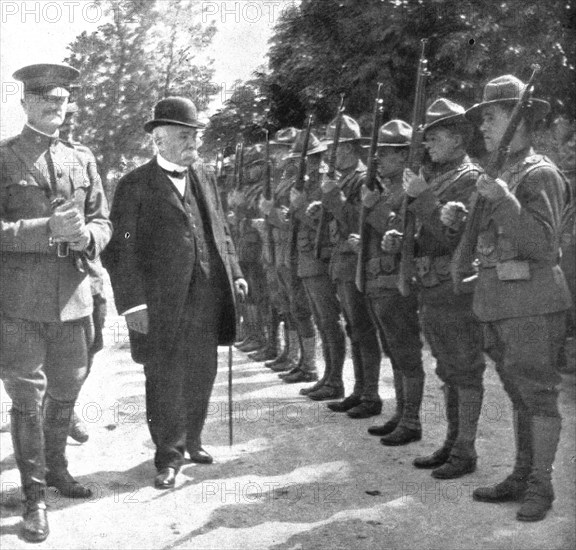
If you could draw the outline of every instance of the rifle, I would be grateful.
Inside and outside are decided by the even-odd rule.
[[[469,273],[473,260],[474,250],[477,242],[482,218],[488,202],[483,196],[476,194],[475,199],[471,205],[470,212],[460,241],[453,255],[450,269],[455,293],[460,294],[464,274]],[[491,154],[485,168],[486,175],[496,178],[507,160],[511,142],[526,110],[529,106],[535,78],[541,68],[538,64],[532,64],[532,74],[511,114],[508,124],[498,146]]]
[[[408,158],[408,166],[412,172],[418,173],[422,162],[424,150],[422,145],[424,136],[423,123],[424,125],[425,111],[426,80],[429,75],[427,67],[426,50],[429,39],[421,39],[421,53],[417,72],[412,124],[413,132]],[[401,209],[401,217],[403,225],[403,236],[398,281],[398,288],[402,296],[408,296],[410,292],[410,283],[413,266],[416,222],[415,215],[408,210],[409,197],[405,194]]]
[[[265,152],[266,158],[264,190],[263,191],[264,198],[268,201],[272,200],[272,182],[271,165],[270,154],[269,131],[265,129],[266,135],[266,143]],[[275,266],[276,262],[275,255],[275,247],[273,237],[273,232],[272,225],[266,220],[269,258],[272,266]]]
[[[378,83],[377,93],[374,105],[373,116],[373,124],[369,152],[367,162],[366,185],[370,191],[374,191],[376,186],[377,156],[377,148],[378,136],[383,108],[382,107],[383,101],[381,97],[382,83]],[[361,205],[359,226],[360,244],[360,249],[357,261],[355,282],[359,291],[363,293],[365,289],[365,272],[364,265],[367,252],[368,236],[368,228],[366,220],[368,209]]]
[[[327,178],[334,179],[336,171],[337,150],[338,148],[342,124],[342,116],[344,112],[344,101],[345,95],[341,93],[341,99],[337,114],[332,148],[328,163]],[[321,245],[322,239],[328,219],[328,215],[323,206],[320,211],[320,217],[315,237],[314,250],[315,258],[320,260],[321,254]]]
[[[307,157],[308,147],[311,130],[312,115],[309,115],[305,132],[302,150],[299,165],[298,174],[294,187],[299,193],[303,192],[307,178]],[[293,213],[291,219],[290,253],[290,261],[293,267],[295,266],[296,260],[297,237],[299,229],[299,221]]]

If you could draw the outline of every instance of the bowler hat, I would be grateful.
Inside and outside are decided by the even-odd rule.
[[[304,141],[306,133],[306,130],[301,130],[298,135],[288,155],[284,159],[284,160],[301,157],[304,146]],[[324,152],[327,148],[326,144],[323,143],[310,131],[308,146],[306,156]]]
[[[394,119],[381,126],[378,133],[378,147],[406,147],[411,144],[412,134],[412,129],[409,124],[399,119]],[[367,148],[371,145],[367,144],[361,147]]]
[[[527,85],[513,75],[503,75],[488,82],[484,88],[482,101],[467,110],[465,116],[474,123],[479,124],[481,120],[481,113],[483,108],[489,105],[498,104],[502,104],[513,105],[519,101],[520,97],[526,86]],[[545,117],[550,110],[550,105],[547,101],[535,98],[531,98],[528,107],[528,112],[532,120],[536,121]]]
[[[144,124],[144,130],[150,134],[155,127],[167,125],[177,125],[194,128],[202,128],[206,125],[198,121],[197,110],[193,102],[189,98],[172,96],[161,100],[155,105],[154,112],[154,118]]]
[[[13,78],[23,83],[25,92],[30,93],[42,94],[59,95],[63,95],[61,92],[54,89],[61,88],[69,93],[72,83],[81,75],[78,70],[70,66],[62,64],[33,64],[21,68],[13,73]]]
[[[456,124],[469,124],[465,117],[466,112],[465,108],[456,103],[444,98],[440,98],[433,102],[426,111],[425,118],[424,132],[435,126],[441,125],[444,126]]]
[[[360,142],[364,142],[369,138],[363,138],[361,135],[361,131],[358,122],[348,115],[342,115],[342,123],[339,138],[339,142],[350,142],[355,141]],[[328,145],[333,143],[338,116],[329,123],[326,129],[324,137],[321,141]]]

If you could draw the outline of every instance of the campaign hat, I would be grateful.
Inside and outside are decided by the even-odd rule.
[[[434,127],[441,126],[450,126],[460,124],[468,125],[469,123],[465,115],[466,109],[460,105],[452,101],[445,98],[439,98],[430,105],[426,111],[425,117],[424,132]]]
[[[285,160],[289,159],[300,158],[302,154],[306,132],[305,130],[301,130],[298,135],[288,155],[284,158]],[[327,148],[326,144],[322,142],[311,132],[310,132],[306,157],[307,156],[324,152]]]

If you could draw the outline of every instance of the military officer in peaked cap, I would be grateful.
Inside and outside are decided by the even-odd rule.
[[[237,261],[235,249],[225,220],[213,171],[207,169],[197,156],[197,130],[204,125],[198,121],[196,106],[185,97],[169,97],[159,101],[154,108],[154,118],[145,124],[144,130],[152,135],[159,152],[152,160],[124,176],[118,184],[111,214],[115,229],[109,246],[103,256],[104,265],[109,270],[118,311],[125,316],[129,330],[133,359],[144,364],[146,380],[146,404],[148,425],[156,448],[155,463],[158,472],[154,482],[158,489],[172,488],[187,450],[192,461],[207,464],[214,460],[202,447],[201,435],[217,370],[217,346],[231,344],[235,336],[235,294],[245,295],[248,289]]]
[[[86,261],[96,259],[109,240],[111,232],[107,205],[93,155],[88,149],[60,140],[58,130],[63,122],[72,84],[80,74],[72,67],[54,64],[40,64],[24,67],[13,74],[14,78],[23,82],[24,90],[22,104],[27,120],[21,134],[3,142],[0,148],[0,212],[2,255],[0,266],[0,373],[12,402],[12,432],[15,457],[21,476],[25,504],[23,534],[26,540],[37,542],[46,539],[48,532],[45,498],[46,486],[56,487],[62,495],[72,498],[89,498],[92,492],[76,481],[68,472],[65,452],[70,420],[76,400],[87,372],[89,351],[95,337],[92,316],[93,306]]]
[[[473,493],[474,500],[489,502],[522,501],[516,517],[521,521],[538,521],[545,517],[554,499],[551,477],[554,459],[560,436],[561,419],[557,403],[559,376],[555,369],[558,350],[564,336],[566,311],[570,306],[570,297],[565,278],[559,264],[559,247],[562,213],[569,197],[568,185],[555,164],[531,148],[533,127],[549,112],[549,103],[532,97],[510,144],[510,155],[496,179],[484,173],[477,181],[477,191],[487,202],[481,213],[478,237],[475,244],[479,263],[479,272],[473,300],[473,311],[483,324],[486,349],[495,362],[497,370],[513,405],[516,449],[516,459],[512,473],[495,486],[477,488]],[[489,154],[496,150],[509,123],[511,113],[526,85],[513,75],[504,75],[486,83],[482,101],[466,111],[466,117],[479,126]],[[453,216],[447,208],[444,220],[449,223]]]

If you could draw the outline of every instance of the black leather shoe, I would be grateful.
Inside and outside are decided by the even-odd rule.
[[[368,418],[372,416],[378,415],[381,413],[382,405],[381,401],[362,401],[360,404],[347,411],[347,415],[352,418],[357,419]]]
[[[315,372],[310,372],[304,371],[298,368],[297,371],[284,377],[283,378],[283,382],[290,384],[294,383],[311,382],[318,380],[318,374]]]
[[[176,474],[175,468],[169,467],[160,470],[156,476],[154,482],[155,487],[159,489],[166,489],[173,488],[175,484]]]
[[[86,427],[76,413],[73,413],[71,419],[69,431],[69,436],[73,439],[79,443],[84,443],[89,440],[89,435],[87,431]]]
[[[206,451],[201,447],[200,448],[191,450],[188,451],[190,456],[190,461],[201,464],[213,464],[213,457]]]
[[[421,429],[415,430],[403,427],[404,426],[398,426],[393,432],[381,438],[380,441],[381,444],[387,446],[399,446],[409,444],[409,443],[421,440]]]
[[[308,397],[313,400],[319,401],[342,398],[344,395],[344,387],[337,387],[325,385],[316,390],[308,393]]]
[[[60,472],[51,472],[47,471],[45,477],[47,486],[56,488],[61,495],[71,498],[89,498],[92,496],[92,492],[89,488],[85,487],[75,480],[67,470]]]
[[[455,479],[475,471],[477,462],[476,458],[468,458],[451,455],[445,463],[432,471],[431,476],[437,479]]]
[[[331,410],[335,412],[345,412],[360,404],[361,402],[361,398],[352,394],[341,401],[327,404],[327,407]]]
[[[413,460],[413,464],[416,468],[425,469],[437,468],[441,466],[447,462],[449,458],[450,454],[450,449],[446,447],[443,447],[433,452],[430,456],[418,457]]]
[[[383,436],[392,433],[396,428],[398,424],[399,420],[389,420],[381,426],[377,425],[369,427],[367,431],[370,435],[379,436]]]
[[[29,542],[41,542],[45,540],[49,533],[49,528],[47,519],[46,506],[44,502],[26,502],[23,517],[22,535],[25,540]]]
[[[280,373],[284,373],[292,370],[297,367],[294,365],[296,364],[291,361],[287,360],[287,361],[280,363],[275,364],[274,366],[270,367],[273,372]]]
[[[258,362],[268,361],[274,359],[277,355],[274,350],[267,346],[253,353],[251,353],[247,356],[252,360]]]
[[[291,366],[292,367],[288,370],[277,375],[281,379],[283,379],[288,376],[297,373],[301,369],[297,366],[292,365],[294,364],[290,364]]]

